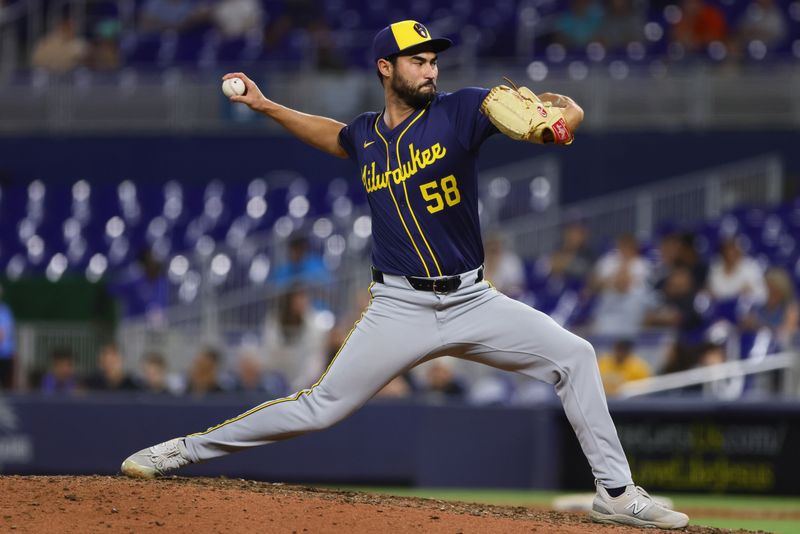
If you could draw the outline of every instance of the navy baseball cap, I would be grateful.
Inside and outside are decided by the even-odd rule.
[[[373,56],[375,61],[419,47],[426,48],[438,53],[447,49],[452,45],[452,41],[446,38],[440,38],[432,39],[426,27],[422,24],[413,20],[405,20],[394,23],[378,32],[373,41]]]

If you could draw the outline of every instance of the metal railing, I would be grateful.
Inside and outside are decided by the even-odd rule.
[[[536,256],[550,251],[557,246],[563,224],[573,221],[581,221],[590,229],[593,239],[600,241],[626,233],[632,233],[641,238],[650,238],[660,221],[673,221],[687,227],[705,220],[718,218],[724,211],[743,204],[772,205],[780,203],[784,176],[783,164],[779,156],[767,155],[670,179],[656,184],[635,188],[574,204],[542,217],[534,215],[511,222],[504,230],[516,238],[516,249],[525,256]]]
[[[223,295],[207,294],[195,304],[171,307],[164,315],[162,322],[154,324],[145,318],[124,320],[119,327],[117,337],[127,356],[128,365],[135,369],[145,352],[156,351],[167,355],[172,369],[186,369],[199,349],[204,346],[213,346],[231,349],[244,345],[261,346],[264,341],[263,335],[268,318],[277,316],[285,289],[271,286],[254,286]],[[341,273],[333,283],[310,285],[307,290],[314,305],[319,309],[336,312],[329,315],[332,327],[336,317],[349,316],[360,296],[366,293],[370,278],[369,264],[354,264],[346,271]]]
[[[785,395],[792,396],[797,394],[797,374],[800,369],[800,352],[784,352],[761,358],[731,361],[710,366],[697,368],[629,382],[620,387],[618,397],[622,399],[677,390],[693,386],[707,385],[716,396],[738,398],[743,386],[743,377],[774,371],[783,371],[782,390]]]
[[[75,323],[57,322],[22,322],[17,325],[17,338],[18,342],[17,363],[15,367],[15,382],[20,389],[27,389],[30,385],[29,380],[32,373],[43,372],[49,367],[51,353],[56,349],[67,349],[72,353],[75,370],[80,374],[84,375],[96,369],[97,357],[102,341],[102,334],[92,323],[84,322]]]

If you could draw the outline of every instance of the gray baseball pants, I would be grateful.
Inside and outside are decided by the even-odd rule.
[[[458,290],[445,294],[414,290],[403,276],[384,275],[384,282],[370,285],[372,300],[321,378],[312,386],[288,397],[269,401],[206,431],[188,436],[185,442],[191,461],[202,461],[247,448],[267,444],[331,426],[354,412],[397,375],[424,361],[447,355],[483,363],[493,367],[522,374],[553,385],[595,476],[606,488],[621,487],[632,483],[629,466],[608,410],[594,350],[590,343],[564,329],[546,315],[499,292],[485,281],[476,282],[478,270],[462,274],[462,284]]]

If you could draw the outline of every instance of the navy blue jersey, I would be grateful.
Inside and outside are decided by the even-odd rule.
[[[477,160],[479,149],[484,140],[498,131],[478,109],[489,90],[480,88],[467,88],[451,93],[438,93],[427,107],[414,112],[394,129],[389,130],[383,119],[383,113],[363,113],[340,131],[339,143],[358,166],[362,183],[366,190],[372,214],[373,264],[379,270],[392,274],[423,276],[451,275],[475,269],[483,263],[483,249],[478,215]]]

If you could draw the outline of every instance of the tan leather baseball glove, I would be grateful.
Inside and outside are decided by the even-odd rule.
[[[501,132],[515,140],[521,140],[539,144],[552,143],[568,145],[572,143],[573,136],[559,107],[552,106],[549,102],[543,102],[527,87],[512,88],[505,85],[500,85],[491,89],[489,93],[483,102],[480,109]]]

